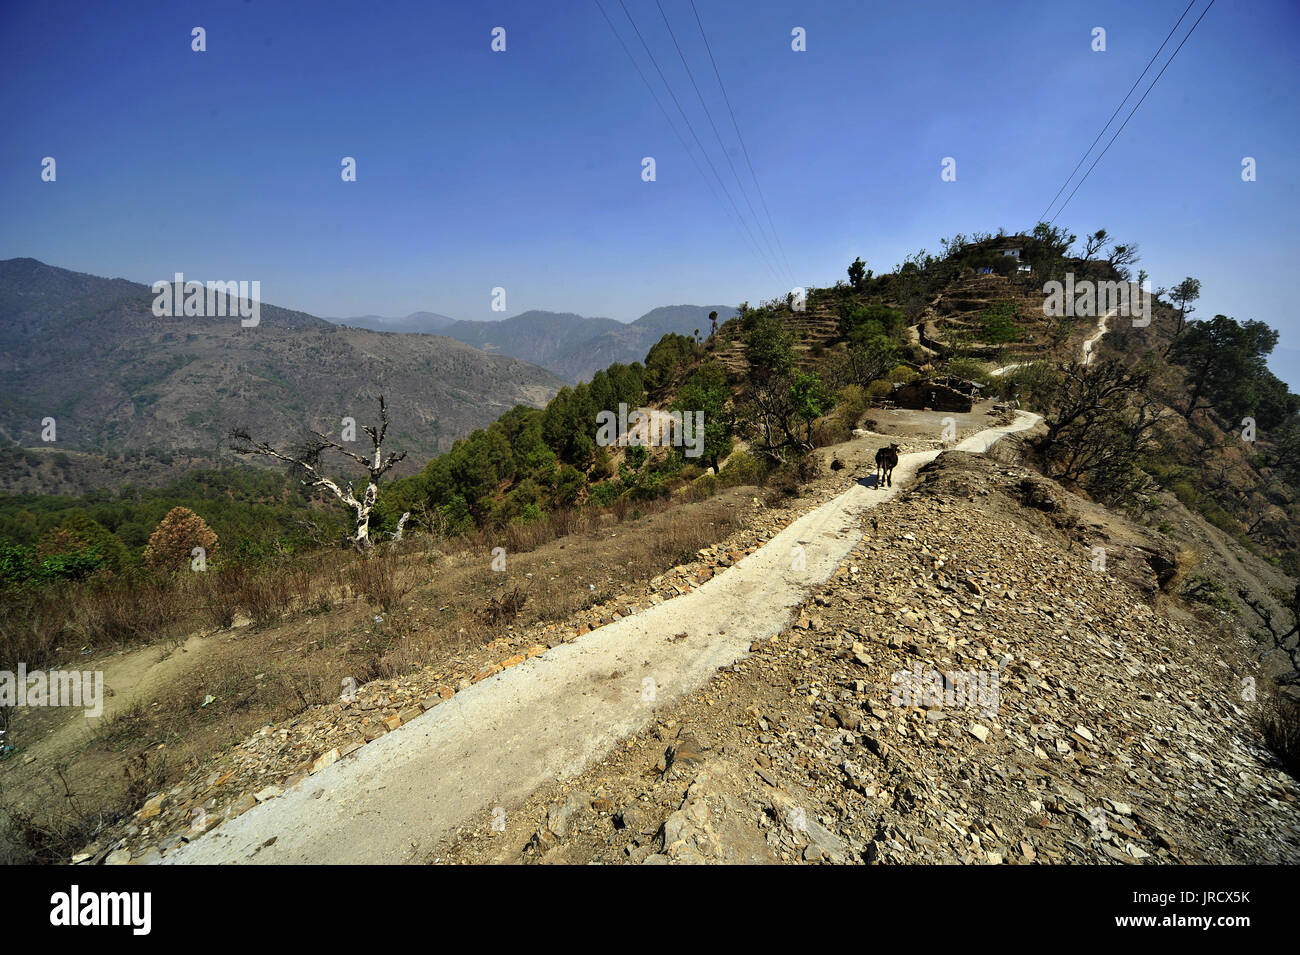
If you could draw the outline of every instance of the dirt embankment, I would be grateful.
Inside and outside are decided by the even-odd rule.
[[[1268,863],[1300,861],[1300,789],[1263,747],[1254,721],[1268,693],[1253,646],[1173,607],[1170,546],[1149,531],[1076,499],[1023,467],[1003,447],[987,456],[946,455],[927,469],[917,490],[867,514],[868,532],[831,579],[802,605],[792,626],[764,641],[687,700],[658,710],[654,724],[581,776],[504,810],[495,829],[487,818],[427,853],[426,861],[579,863],[798,862],[939,863]]]

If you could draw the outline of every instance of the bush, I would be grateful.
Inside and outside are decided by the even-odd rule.
[[[386,553],[369,556],[357,556],[346,570],[346,581],[354,594],[362,596],[373,606],[385,612],[395,607],[407,588],[401,581],[396,558]]]
[[[762,463],[745,451],[741,450],[732,453],[724,465],[719,477],[719,483],[723,486],[728,487],[744,485],[757,485],[762,483],[766,473],[766,469]]]
[[[589,492],[589,502],[598,506],[608,506],[616,500],[621,492],[617,485],[608,481],[603,481],[592,486]]]
[[[217,536],[200,516],[187,508],[178,506],[171,509],[159,524],[151,536],[144,554],[144,561],[149,566],[170,571],[182,570],[189,566],[193,548],[202,546],[209,560],[214,556],[218,545]]]
[[[987,363],[972,358],[960,357],[954,357],[947,362],[946,370],[949,374],[972,381],[988,380]]]
[[[704,474],[696,479],[690,486],[689,497],[694,500],[703,500],[716,494],[720,486],[718,477],[711,474]]]

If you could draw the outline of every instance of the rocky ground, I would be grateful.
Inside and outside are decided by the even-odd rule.
[[[919,487],[871,512],[864,539],[827,585],[812,593],[791,627],[750,654],[579,778],[539,791],[526,805],[499,808],[428,855],[426,861],[483,862],[1283,862],[1300,858],[1300,790],[1263,749],[1255,723],[1261,701],[1273,690],[1246,640],[1191,615],[1170,593],[1180,556],[1156,535],[1068,494],[1019,464],[1014,439],[985,456],[949,453],[923,471]],[[80,863],[147,863],[284,790],[490,675],[640,609],[690,591],[865,474],[878,436],[825,451],[848,466],[827,472],[795,499],[750,501],[743,529],[689,562],[562,622],[506,629],[505,636],[405,678],[366,683],[354,695],[269,726],[145,804],[74,857]],[[905,452],[941,444],[919,435],[903,441]],[[1244,699],[1251,677],[1260,681],[1259,700]]]
[[[919,488],[871,512],[863,541],[827,585],[810,596],[793,625],[742,660],[580,777],[540,792],[524,806],[501,807],[427,856],[430,862],[620,863],[830,862],[843,863],[1292,863],[1300,861],[1300,788],[1261,744],[1255,721],[1271,687],[1248,641],[1187,614],[1166,592],[1177,573],[1173,553],[1135,527],[1069,496],[1003,455],[948,454],[925,470]]]
[[[625,616],[691,591],[758,548],[799,516],[839,494],[874,468],[869,461],[883,439],[876,436],[823,450],[826,470],[797,497],[773,500],[760,489],[746,502],[742,528],[720,543],[697,552],[696,558],[646,582],[628,582],[616,598],[594,605],[561,622],[505,628],[505,635],[400,679],[376,680],[357,687],[355,697],[308,709],[293,718],[264,726],[249,738],[189,772],[184,781],[151,795],[133,815],[105,830],[71,859],[78,864],[142,864],[157,861],[170,851],[282,792],[468,687],[562,642],[573,640]],[[942,447],[940,415],[921,423],[909,422],[913,432],[895,437],[904,452]],[[959,438],[988,426],[990,418],[979,414],[963,416],[955,435]],[[386,627],[385,615],[373,616],[376,630]],[[846,465],[837,471],[828,465],[836,457]]]

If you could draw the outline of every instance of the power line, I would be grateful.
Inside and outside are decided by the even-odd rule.
[[[1164,73],[1205,16],[1213,5],[1215,0],[1211,0],[1206,7],[1147,89],[1103,150],[1101,154],[1096,158],[1057,212],[1052,221],[1061,214],[1095,167],[1118,137]]]
[[[774,225],[765,197],[758,180],[728,95],[702,24],[695,2],[691,0],[692,9],[720,88],[753,180],[766,216],[768,224],[787,271],[793,278],[794,274],[779,238],[779,234]]]
[[[774,262],[780,265],[774,247],[763,231],[761,223],[732,161],[731,157],[714,121],[712,115],[673,31],[660,0],[654,0],[664,22],[673,45],[677,52],[706,117],[714,133],[720,148],[759,232],[767,246],[767,252]],[[788,277],[793,282],[793,274]]]
[[[736,215],[744,228],[757,248],[757,242],[721,178],[689,119],[667,80],[657,61],[623,1],[618,1],[651,62],[682,117],[691,135]],[[763,262],[779,283],[780,277],[769,262]],[[763,256],[760,248],[759,255],[761,261]]]
[[[596,5],[630,61],[663,114],[667,122],[713,196],[725,213],[726,209],[721,198],[678,129],[672,118],[662,103],[650,82],[647,78],[601,4],[599,0],[595,0]],[[751,250],[757,253],[759,249],[753,244],[751,235],[750,240]],[[741,236],[745,239],[745,234],[741,230]]]
[[[1103,135],[1163,50],[1196,1],[1190,0],[1189,4],[1157,50],[1149,60],[1144,69],[1104,125],[1045,209],[1036,221],[1044,221],[1049,211]]]

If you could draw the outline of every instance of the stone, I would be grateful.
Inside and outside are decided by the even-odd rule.
[[[624,807],[617,815],[615,821],[618,828],[627,830],[636,835],[652,835],[658,831],[660,824],[648,808],[638,803]]]
[[[329,750],[313,761],[309,771],[311,773],[316,773],[340,759],[341,753],[338,747]]]
[[[143,820],[155,818],[161,815],[162,810],[168,799],[167,794],[161,793],[146,801],[144,805],[139,812],[138,817]]]
[[[990,734],[990,730],[982,725],[972,723],[968,728],[969,733],[981,742],[986,742]]]
[[[244,793],[231,805],[228,811],[227,818],[234,818],[238,816],[257,805],[258,802],[251,793]]]
[[[585,814],[590,812],[592,799],[591,794],[581,791],[575,791],[549,810],[547,816],[547,828],[559,839],[566,839],[573,830],[576,822]]]

